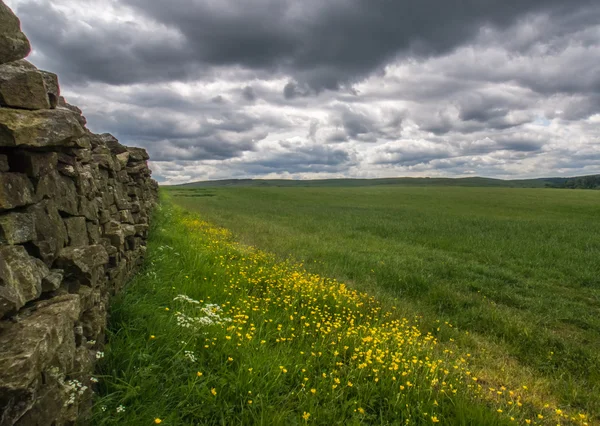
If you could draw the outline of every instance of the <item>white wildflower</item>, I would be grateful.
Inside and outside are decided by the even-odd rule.
[[[188,358],[190,362],[196,362],[196,360],[197,360],[193,351],[186,351],[185,350],[184,357]]]

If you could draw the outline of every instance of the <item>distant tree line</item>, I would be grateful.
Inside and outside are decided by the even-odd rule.
[[[600,189],[600,175],[592,175],[586,176],[560,179],[554,179],[551,181],[546,183],[546,187],[555,188],[578,189]]]

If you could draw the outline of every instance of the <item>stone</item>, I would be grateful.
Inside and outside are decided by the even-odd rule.
[[[93,222],[87,222],[87,227],[88,237],[91,244],[99,244],[101,241],[101,227],[97,224]]]
[[[55,201],[48,199],[27,208],[27,212],[33,215],[35,225],[36,235],[32,242],[37,249],[40,257],[48,266],[52,265],[59,252],[67,243],[68,237],[65,225],[60,215]]]
[[[110,220],[108,223],[104,224],[104,231],[103,235],[108,238],[113,246],[117,247],[121,247],[124,243],[125,239],[125,235],[122,229],[121,223],[115,220]]]
[[[56,204],[59,210],[70,215],[74,216],[78,215],[78,201],[75,183],[69,177],[61,175],[58,171],[55,170],[41,177],[36,188],[36,196],[40,199],[48,198],[56,200]]]
[[[10,8],[0,1],[0,64],[6,63],[25,58],[29,53],[31,49],[29,42],[25,35],[21,31],[19,19],[14,14]]]
[[[119,213],[119,218],[120,222],[124,223],[133,224],[135,223],[130,210],[120,210]]]
[[[25,174],[8,172],[9,173],[0,173],[0,211],[14,208],[34,203],[34,195],[33,186]]]
[[[73,328],[81,313],[79,296],[68,294],[38,303],[35,311],[17,321],[0,323],[0,396],[0,409],[2,424],[12,425],[35,405],[38,394],[38,390],[42,383],[42,375],[56,376],[62,372],[60,366],[68,366],[73,364],[72,358],[75,352],[75,342]],[[53,424],[53,418],[57,413],[48,412],[45,424]],[[63,376],[70,371],[62,371]]]
[[[149,227],[149,225],[145,224],[138,224],[134,225],[135,230],[135,234],[136,236],[145,237],[147,234]]]
[[[82,216],[91,221],[96,221],[99,219],[98,210],[98,203],[96,199],[91,200],[84,196],[78,196],[79,204],[79,211]]]
[[[10,169],[7,156],[3,154],[0,154],[0,172],[8,172]]]
[[[32,240],[36,237],[33,215],[27,213],[11,212],[0,216],[0,244],[8,244],[12,245],[17,244],[21,244]]]
[[[43,74],[32,65],[25,60],[21,60],[0,65],[0,106],[33,110],[46,109],[50,108],[50,104],[44,81]]]
[[[72,111],[76,116],[76,118],[81,125],[81,126],[85,126],[87,122],[86,118],[82,115],[82,110],[77,107],[66,102],[65,98],[62,96],[60,96],[59,99],[57,107],[58,107]]]
[[[92,159],[91,154],[92,154],[90,149],[71,149],[70,153],[74,156],[75,156],[76,160],[81,163],[89,163]]]
[[[36,299],[41,295],[42,287],[42,279],[48,275],[49,271],[45,264],[40,260],[29,255],[23,246],[15,245],[17,246],[0,246],[0,318],[8,313],[13,312],[21,308],[29,301]]]
[[[72,246],[76,247],[87,246],[89,243],[86,221],[85,217],[81,216],[77,217],[64,218],[64,222],[67,230],[67,234],[69,239],[68,246]]]
[[[149,170],[146,164],[144,163],[138,163],[138,164],[127,166],[126,169],[127,173],[131,175],[148,174]]]
[[[55,109],[58,104],[58,100],[60,96],[60,89],[58,81],[58,77],[56,74],[46,71],[40,71],[41,75],[42,74],[46,90],[50,108]]]
[[[48,173],[56,168],[58,163],[58,155],[54,152],[45,152],[17,151],[16,153],[12,154],[10,158],[11,170],[18,172],[24,173],[33,178],[37,178]]]
[[[77,285],[85,285],[90,287],[94,287],[98,279],[98,267],[107,264],[109,261],[107,252],[101,244],[81,247],[66,247],[61,250],[55,264],[57,268],[63,269],[65,273],[64,280]]]
[[[84,129],[78,121],[74,113],[66,109],[59,108],[52,110],[42,110],[32,111],[4,108],[0,108],[0,146],[11,147],[20,147],[41,148],[53,146],[77,146],[75,140],[85,134]]]
[[[104,153],[106,154],[92,154],[92,160],[100,166],[108,170],[114,170],[118,167],[115,165],[119,163],[118,162],[116,163],[113,159],[112,154],[108,154]]]
[[[122,224],[121,226],[124,236],[127,237],[133,236],[136,234],[136,230],[134,225],[126,224]]]
[[[75,142],[78,147],[84,149],[90,150],[91,148],[91,142],[90,138],[88,134],[76,139]],[[78,116],[78,121],[79,119],[81,126],[85,126],[86,122],[85,117],[81,116]]]
[[[81,320],[83,328],[83,335],[89,340],[97,340],[106,327],[106,306],[102,303],[94,305],[92,308],[84,312]]]
[[[75,167],[77,164],[77,159],[74,157],[63,152],[60,152],[57,154],[58,158],[58,162],[73,166]]]
[[[59,163],[57,167],[58,172],[62,174],[63,175],[74,178],[78,176],[78,174],[74,166],[67,164],[63,163]]]
[[[130,153],[126,151],[127,152],[123,152],[116,155],[116,158],[119,163],[123,169],[127,164],[128,162],[130,157]]]
[[[52,269],[47,276],[42,279],[42,292],[53,291],[59,289],[63,279],[64,271],[60,269]]]
[[[130,154],[130,160],[133,161],[144,161],[149,159],[149,155],[148,155],[146,150],[142,148],[134,147],[127,147],[127,149]]]
[[[127,152],[128,148],[119,143],[119,141],[112,135],[108,133],[104,133],[99,135],[98,135],[101,142],[109,149],[111,153],[115,154],[119,154]]]

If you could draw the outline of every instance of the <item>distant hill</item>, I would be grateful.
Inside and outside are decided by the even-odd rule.
[[[392,185],[413,186],[458,186],[481,187],[545,188],[543,187],[561,188],[600,189],[600,175],[590,175],[592,176],[571,177],[563,178],[559,177],[518,180],[507,180],[479,177],[457,178],[413,178],[407,177],[371,179],[330,179],[308,180],[266,179],[236,179],[201,181],[177,185],[171,187],[184,188],[238,187],[346,187]]]

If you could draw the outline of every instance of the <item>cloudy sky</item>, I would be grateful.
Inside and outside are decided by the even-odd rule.
[[[82,108],[92,131],[113,133],[123,143],[148,148],[155,178],[164,184],[198,180],[253,177],[311,178],[417,176],[480,176],[510,178],[575,175],[600,173],[600,2],[593,0],[72,0],[4,0],[17,13],[34,49],[29,59],[40,68],[57,72],[66,100]]]

